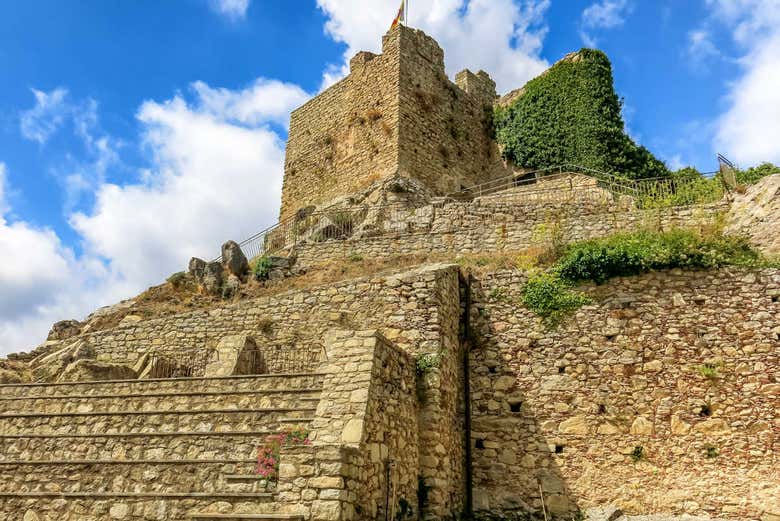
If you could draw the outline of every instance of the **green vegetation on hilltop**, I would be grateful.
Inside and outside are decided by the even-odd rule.
[[[625,132],[621,113],[622,103],[615,92],[610,61],[602,51],[583,48],[580,52],[557,63],[544,74],[528,82],[524,88],[524,93],[507,107],[496,109],[495,122],[497,141],[504,147],[504,155],[521,167],[538,168],[569,164],[579,165],[609,173],[615,173],[632,178],[664,177],[670,175],[669,170],[645,148],[636,144]]]

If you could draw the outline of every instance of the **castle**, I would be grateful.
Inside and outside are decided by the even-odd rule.
[[[563,169],[530,173],[504,162],[491,132],[490,112],[499,99],[488,74],[463,71],[453,84],[446,78],[440,46],[420,31],[397,26],[384,37],[382,54],[360,53],[351,61],[350,75],[291,114],[280,223],[241,246],[228,242],[218,262],[192,261],[189,274],[170,279],[168,286],[195,283],[197,292],[215,295],[207,306],[152,316],[142,314],[140,298],[54,328],[48,342],[32,353],[15,357],[19,376],[0,371],[0,509],[3,519],[28,521],[181,520],[263,520],[318,521],[458,519],[475,514],[487,519],[573,518],[595,507],[613,506],[629,514],[672,513],[767,521],[780,521],[780,269],[728,268],[701,271],[667,270],[583,286],[590,300],[553,329],[521,303],[529,271],[503,263],[505,254],[639,229],[699,228],[725,222],[767,251],[780,248],[772,228],[780,219],[780,182],[776,175],[741,195],[659,208],[640,203],[645,185]],[[325,263],[358,266],[367,259],[384,263],[382,271],[302,286],[291,285]],[[270,286],[259,296],[241,296],[253,287],[245,254],[258,259]],[[620,513],[604,510],[593,519],[615,520]],[[474,268],[456,262],[471,255]]]

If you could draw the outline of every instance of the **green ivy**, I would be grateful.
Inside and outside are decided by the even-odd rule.
[[[520,166],[531,168],[540,168],[557,165],[575,164],[609,173],[617,173],[632,178],[664,177],[670,175],[669,170],[645,148],[636,144],[625,132],[621,114],[622,104],[613,87],[612,67],[607,56],[599,50],[583,49],[578,53],[557,63],[544,74],[526,84],[523,94],[510,105],[495,111],[494,120],[497,141],[504,147],[504,156]]]

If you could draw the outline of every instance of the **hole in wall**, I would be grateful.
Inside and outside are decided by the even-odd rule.
[[[517,413],[521,412],[522,402],[523,401],[511,401],[510,403],[509,401],[510,411],[513,413]]]
[[[558,369],[558,374],[565,374],[566,371],[566,367],[564,366],[559,366]]]
[[[484,443],[484,439],[476,439],[475,442],[475,448],[480,449],[484,449],[485,447]]]
[[[780,296],[776,295],[774,296],[772,296],[771,299],[773,303],[780,303]]]
[[[699,412],[699,416],[702,417],[710,417],[712,414],[712,408],[710,404],[704,404],[701,408]]]
[[[489,366],[488,367],[488,372],[491,374],[496,374],[497,372],[497,367],[493,365]]]
[[[606,340],[610,342],[614,341],[614,339],[618,336],[615,334],[607,334],[609,335],[605,335]]]
[[[555,455],[556,454],[562,454],[564,451],[564,445],[560,444],[556,444],[554,448]]]
[[[604,404],[599,404],[598,407],[598,414],[606,414],[607,410],[606,405]]]

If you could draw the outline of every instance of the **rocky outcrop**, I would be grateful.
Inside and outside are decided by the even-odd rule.
[[[128,380],[137,378],[136,372],[129,366],[86,359],[82,359],[68,365],[57,380],[59,382],[81,382],[115,380]]]
[[[54,340],[65,340],[81,334],[82,324],[76,320],[64,320],[58,322],[53,325],[48,335],[47,340],[53,341]]]
[[[763,252],[768,255],[780,255],[780,173],[762,179],[757,183],[749,187],[745,193],[736,195],[728,215],[727,233],[744,235],[750,238],[751,242]]]
[[[61,349],[36,360],[32,364],[32,372],[36,381],[42,381],[46,382],[55,381],[69,365],[81,360],[90,360],[95,358],[95,350],[90,344],[83,340],[79,340]]]

